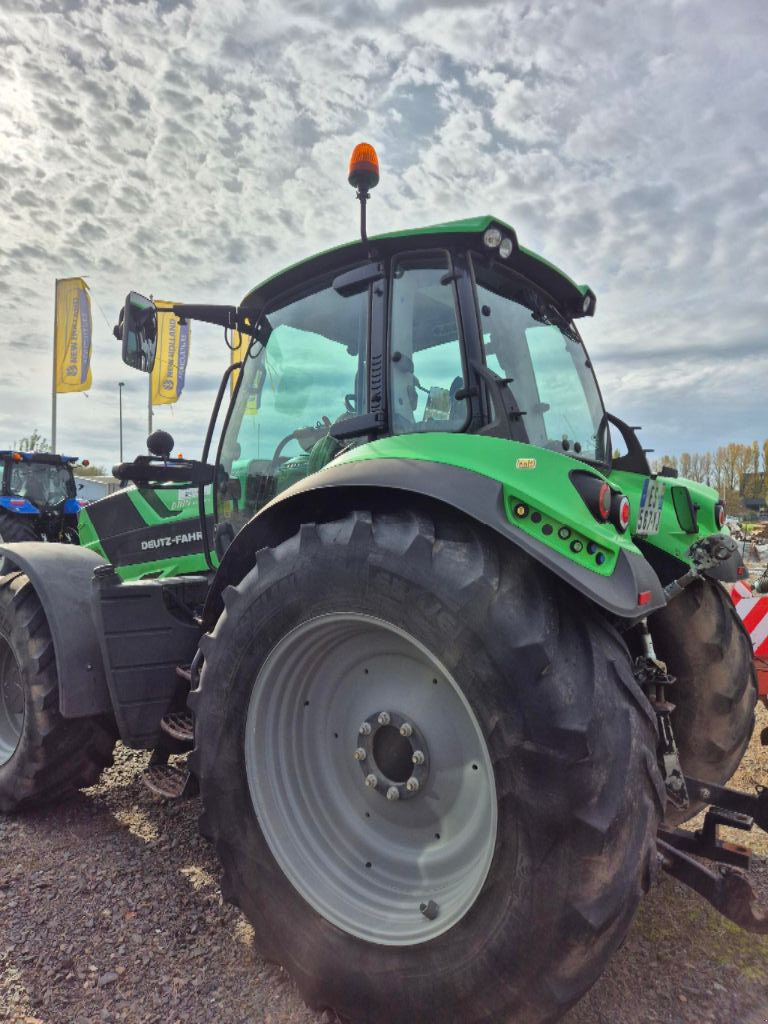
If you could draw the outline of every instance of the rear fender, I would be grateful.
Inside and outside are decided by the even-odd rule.
[[[203,617],[204,630],[211,629],[221,612],[223,589],[239,582],[255,563],[256,551],[268,546],[275,546],[294,534],[303,522],[329,521],[352,510],[415,503],[458,513],[480,523],[527,552],[547,570],[575,588],[583,596],[612,614],[633,622],[666,604],[662,586],[646,560],[627,543],[615,543],[611,574],[601,573],[577,562],[520,527],[507,513],[508,497],[501,481],[460,467],[425,460],[384,458],[356,462],[336,463],[287,489],[244,526],[226,552],[210,590]],[[611,537],[605,527],[600,542],[608,546]],[[637,603],[641,592],[645,595],[642,606]]]
[[[8,556],[29,578],[40,600],[52,634],[59,685],[60,712],[67,718],[87,717],[112,711],[97,630],[92,614],[92,591],[91,580],[95,569],[104,564],[104,559],[93,552],[73,545],[26,542],[0,545],[0,553]]]

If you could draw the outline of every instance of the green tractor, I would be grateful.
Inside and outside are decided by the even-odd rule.
[[[362,239],[293,265],[255,288],[238,307],[177,305],[176,315],[218,324],[249,339],[244,358],[224,374],[200,461],[171,458],[171,437],[154,435],[149,454],[114,470],[135,485],[90,507],[81,522],[81,548],[8,548],[21,569],[0,581],[0,810],[14,813],[95,781],[116,741],[152,751],[148,781],[167,797],[201,793],[201,830],[214,842],[223,867],[222,892],[249,917],[259,952],[288,969],[309,1004],[366,1023],[555,1021],[593,984],[624,939],[642,895],[662,866],[747,929],[768,931],[745,874],[749,854],[719,841],[719,824],[768,827],[768,793],[746,794],[725,787],[750,741],[757,692],[749,641],[721,582],[746,576],[717,493],[666,470],[654,475],[634,429],[606,411],[576,320],[595,313],[594,293],[519,244],[512,227],[489,216],[367,238],[364,215],[368,191],[379,179],[374,153],[354,153],[349,173],[363,210]],[[128,364],[148,371],[156,353],[156,312],[151,302],[131,292],[118,330]],[[705,805],[711,809],[699,834],[676,827]],[[232,374],[237,378],[213,455],[212,444]]]

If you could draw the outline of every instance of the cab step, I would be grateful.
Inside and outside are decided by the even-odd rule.
[[[176,800],[196,796],[198,791],[197,781],[188,770],[167,764],[155,764],[147,767],[141,775],[141,779],[144,785],[154,794],[168,800]]]
[[[167,713],[161,720],[161,729],[167,734],[173,738],[182,742],[192,743],[194,740],[194,720],[191,711],[183,710],[185,711],[171,712]]]

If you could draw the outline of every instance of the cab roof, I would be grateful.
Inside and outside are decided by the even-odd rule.
[[[10,449],[12,450],[0,450],[0,458],[10,458],[16,455],[20,456],[21,460],[26,461],[44,462],[51,464],[58,464],[73,463],[77,462],[79,457],[75,456],[68,456],[44,452],[26,452]]]
[[[491,215],[453,221],[412,229],[369,236],[368,241],[356,240],[306,258],[271,276],[251,290],[243,300],[242,306],[259,306],[276,298],[280,293],[293,291],[305,281],[371,259],[381,258],[403,250],[450,246],[454,244],[468,245],[480,253],[493,253],[484,245],[483,236],[488,228],[494,226],[514,242],[514,252],[506,259],[496,258],[544,289],[561,305],[569,317],[576,318],[595,313],[595,295],[587,285],[578,285],[556,266],[518,243],[514,229],[503,221]]]

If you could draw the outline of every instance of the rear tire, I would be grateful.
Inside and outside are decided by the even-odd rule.
[[[34,541],[40,539],[32,524],[28,522],[26,516],[0,513],[0,544]],[[0,554],[0,577],[13,570],[15,566],[7,556]]]
[[[0,578],[0,812],[7,813],[58,800],[78,789],[94,784],[105,767],[111,765],[115,739],[109,723],[99,718],[64,719],[59,712],[59,695],[53,642],[45,614],[35,590],[26,576],[19,572]]]
[[[530,1024],[554,1021],[592,985],[626,935],[640,896],[656,868],[655,834],[665,798],[656,758],[656,719],[633,677],[627,649],[609,624],[519,551],[495,545],[484,532],[463,521],[435,522],[420,513],[360,513],[330,523],[306,526],[278,547],[259,552],[256,567],[224,595],[226,611],[201,645],[205,659],[199,687],[189,698],[196,715],[196,748],[189,761],[200,780],[204,811],[201,828],[214,839],[223,867],[222,891],[251,921],[260,953],[288,968],[308,1004],[365,1024],[477,1024],[503,1019]],[[384,792],[413,769],[398,767],[398,735],[386,736],[393,759],[377,746],[379,711],[413,724],[431,763],[414,798],[387,799]],[[381,775],[388,762],[386,784],[366,787],[364,763]],[[366,759],[354,759],[357,746],[366,747]]]
[[[752,735],[758,693],[751,642],[725,589],[717,581],[697,580],[649,620],[655,651],[676,680],[668,697],[675,706],[671,721],[685,775],[718,785],[724,785],[738,768]],[[694,816],[704,805],[698,802],[682,812],[668,805],[667,820],[675,824]]]

